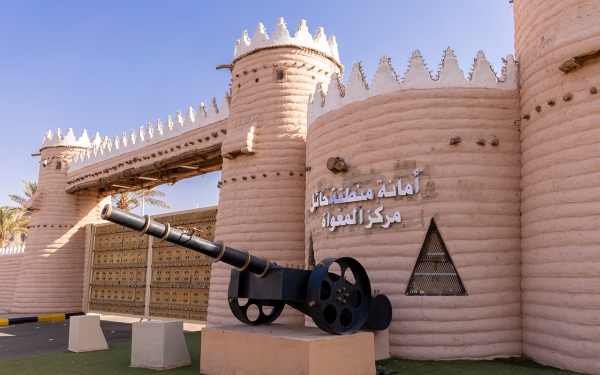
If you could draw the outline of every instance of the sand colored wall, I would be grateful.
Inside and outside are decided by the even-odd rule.
[[[0,255],[0,312],[10,312],[11,309],[14,291],[24,253],[20,253],[16,254]]]
[[[227,138],[223,143],[222,150],[224,157],[217,218],[218,225],[215,238],[234,248],[248,250],[254,255],[264,257],[279,264],[304,263],[304,216],[306,107],[309,95],[314,89],[316,82],[326,80],[337,68],[334,63],[309,50],[297,48],[282,47],[255,52],[237,61],[232,71],[232,93]],[[208,324],[217,325],[237,322],[230,310],[226,299],[231,267],[217,262],[213,267],[211,282],[208,315]],[[297,312],[285,310],[277,323],[303,324],[305,318]],[[276,70],[285,70],[286,76],[284,82],[276,82]]]
[[[520,66],[521,100],[521,115],[530,119],[523,119],[521,127],[522,155],[522,278],[523,306],[523,348],[525,354],[543,363],[587,373],[600,373],[600,253],[597,248],[600,241],[600,177],[598,144],[600,140],[600,94],[591,94],[590,87],[600,87],[600,63],[598,58],[586,61],[583,67],[566,74],[558,69],[562,63],[575,56],[600,49],[600,2],[579,0],[514,0],[515,26],[515,47]],[[572,100],[564,101],[563,95],[572,93]],[[556,103],[552,106],[547,103],[553,98]]]
[[[26,206],[32,210],[27,248],[24,254],[16,285],[11,309],[13,313],[61,313],[82,311],[82,292],[85,249],[85,224],[98,220],[100,207],[104,203],[102,197],[84,194],[72,195],[65,193],[67,186],[67,177],[66,173],[74,153],[81,149],[70,147],[51,147],[41,150],[41,160],[49,160],[48,165],[44,167],[41,163],[38,184],[38,189]]]
[[[519,137],[515,121],[518,117],[518,101],[517,90],[466,88],[412,89],[392,92],[345,105],[340,109],[330,111],[315,119],[308,128],[307,143],[307,182],[305,206],[307,243],[312,242],[316,261],[333,256],[351,256],[360,261],[367,270],[373,287],[389,297],[393,306],[393,320],[389,329],[391,356],[416,359],[488,358],[521,355],[519,213]],[[434,217],[450,255],[469,296],[406,296],[405,292],[432,217]],[[333,187],[359,190],[375,189],[375,200],[317,208],[313,214],[308,210],[314,191],[321,190],[331,197]],[[398,180],[414,183],[414,169],[420,170],[420,192],[411,197],[376,198],[383,179],[389,191]],[[322,226],[323,213],[346,214],[361,206],[366,217],[364,224],[339,227],[332,232]],[[402,220],[385,229],[378,224],[366,230],[368,211],[382,206],[384,215],[400,211]],[[325,167],[329,157],[342,157],[350,167],[346,173],[334,174]],[[463,139],[461,143],[450,145],[449,140],[457,135]],[[500,140],[497,146],[489,145],[492,139]],[[478,139],[486,139],[486,145],[476,144]],[[324,106],[334,92],[330,88]]]

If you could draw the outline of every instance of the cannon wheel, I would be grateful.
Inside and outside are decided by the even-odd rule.
[[[334,334],[350,334],[355,332],[364,325],[369,315],[371,300],[371,288],[369,279],[366,272],[360,263],[353,258],[343,257],[341,258],[329,258],[324,260],[316,265],[310,276],[307,291],[308,308],[309,314],[317,326],[323,331]],[[335,262],[341,267],[341,275],[330,272],[330,268]],[[346,279],[351,279],[350,272],[356,280],[352,283]]]
[[[270,324],[277,319],[285,307],[285,303],[282,301],[272,301],[270,300],[266,301],[255,299],[248,299],[247,303],[240,306],[238,298],[229,298],[228,302],[231,310],[236,318],[245,324],[254,325],[265,325]],[[259,316],[254,320],[250,320],[247,315],[248,308],[253,305],[256,305],[259,310]],[[264,314],[263,306],[272,306],[273,308],[269,314]]]

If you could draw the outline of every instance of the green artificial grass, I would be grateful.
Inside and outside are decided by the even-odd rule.
[[[193,365],[162,371],[157,371],[139,368],[130,368],[131,342],[126,342],[111,344],[108,350],[97,351],[84,353],[73,353],[68,351],[4,360],[0,361],[0,375],[49,375],[70,374],[74,375],[147,374],[160,372],[160,374],[199,374],[200,332],[186,332],[184,335]],[[520,374],[529,375],[564,375],[576,373],[538,364],[525,358],[508,358],[504,359],[473,361],[462,360],[450,361],[423,361],[396,359],[388,359],[377,362],[378,369],[377,374],[403,374],[420,375],[425,374],[458,375],[516,375]]]
[[[503,358],[501,359],[475,361],[471,360],[435,361],[425,361],[398,359],[389,359],[376,362],[380,373],[401,375],[405,374],[418,375],[430,374],[451,375],[514,375],[518,374],[529,375],[557,375],[578,374],[573,372],[542,365],[525,358]]]
[[[131,358],[131,342],[122,342],[109,345],[109,349],[105,350],[82,353],[75,353],[67,351],[5,360],[0,361],[0,375],[49,375],[70,374],[77,375],[144,374],[158,373],[163,374],[199,374],[200,332],[186,332],[184,335],[193,365],[161,371],[129,367]]]

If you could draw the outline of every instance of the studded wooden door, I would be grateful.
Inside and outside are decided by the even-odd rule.
[[[211,270],[211,260],[205,255],[143,235],[114,224],[99,224],[94,226],[90,271],[89,310],[151,317],[168,317],[195,320],[206,320]],[[172,227],[193,231],[203,239],[213,240],[216,227],[216,207],[209,207],[152,217],[153,220],[170,223]]]

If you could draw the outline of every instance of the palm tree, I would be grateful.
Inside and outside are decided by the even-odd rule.
[[[30,217],[20,215],[20,210],[18,209],[6,207],[0,207],[0,247],[3,247],[6,239],[10,236],[14,234],[27,233],[27,226],[29,223]]]
[[[136,198],[134,196],[134,192],[125,192],[118,194],[114,194],[111,199],[113,204],[117,207],[121,209],[126,211],[130,211],[135,208],[139,206],[141,202]]]
[[[147,204],[167,209],[170,208],[170,204],[158,198],[166,197],[166,193],[153,188],[151,189],[143,189],[132,192],[126,192],[119,194],[112,195],[112,202],[119,208],[126,211],[130,211],[142,205],[142,216],[144,213],[144,205]]]
[[[37,181],[23,180],[24,187],[23,192],[25,197],[18,195],[14,194],[10,194],[9,196],[11,200],[19,204],[20,209],[23,211],[25,210],[25,204],[33,195],[36,191],[38,187]]]

